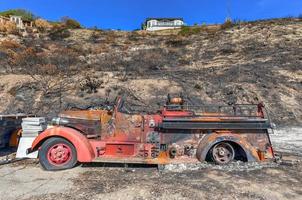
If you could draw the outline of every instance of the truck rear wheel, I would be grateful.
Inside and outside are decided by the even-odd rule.
[[[225,142],[221,142],[213,146],[209,153],[212,161],[219,165],[223,165],[228,164],[234,160],[235,156],[235,151],[233,147],[230,143]]]
[[[39,151],[39,160],[42,167],[46,170],[52,171],[57,170],[61,170],[73,168],[76,165],[77,161],[77,153],[75,147],[68,141],[62,138],[55,137],[46,140],[41,147]]]

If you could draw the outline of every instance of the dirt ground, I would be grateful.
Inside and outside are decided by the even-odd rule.
[[[249,199],[269,200],[302,199],[302,129],[295,127],[278,129],[272,137],[272,141],[276,150],[283,152],[283,161],[280,163],[269,163],[265,164],[251,163],[233,163],[230,165],[222,167],[204,163],[199,165],[168,165],[164,170],[159,172],[155,166],[134,165],[127,168],[123,165],[97,164],[96,163],[79,166],[71,170],[55,172],[49,172],[43,171],[35,160],[29,160],[0,166],[0,200],[26,199],[30,200],[49,199],[121,199],[125,200],[130,199],[238,199],[242,200]]]

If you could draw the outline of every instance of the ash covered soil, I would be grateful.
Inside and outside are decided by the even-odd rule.
[[[233,163],[227,166],[220,166],[204,163],[196,165],[167,165],[164,170],[159,172],[155,166],[135,165],[131,165],[126,168],[122,165],[102,164],[95,163],[82,165],[71,170],[55,172],[49,172],[43,171],[35,160],[30,160],[13,163],[8,165],[0,166],[0,199],[7,200],[20,199],[33,200],[56,199],[121,199],[125,200],[132,199],[220,199],[228,200],[239,199],[279,200],[290,199],[300,200],[302,196],[302,190],[301,186],[302,182],[302,128],[294,127],[288,127],[277,130],[275,135],[272,135],[272,141],[275,146],[275,150],[283,154],[283,158],[281,162],[275,163]]]

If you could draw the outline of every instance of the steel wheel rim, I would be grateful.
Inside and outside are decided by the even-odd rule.
[[[215,162],[219,164],[226,164],[230,162],[234,159],[235,153],[233,147],[228,143],[221,143],[217,144],[213,147],[212,156]]]
[[[67,145],[63,143],[53,145],[51,148],[50,147],[47,153],[47,158],[48,160],[52,165],[59,166],[63,165],[69,162],[72,158],[72,152],[71,148]]]

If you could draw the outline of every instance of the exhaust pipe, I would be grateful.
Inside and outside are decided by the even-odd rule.
[[[58,125],[57,126],[63,125],[62,126],[69,124],[69,120],[67,119],[66,119],[59,117],[55,117],[57,118],[53,118],[51,122],[53,126],[54,125]]]

